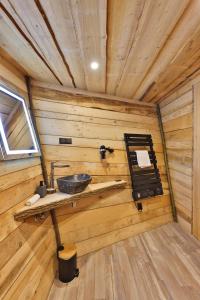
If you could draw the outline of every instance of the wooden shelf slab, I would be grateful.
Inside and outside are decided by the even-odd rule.
[[[75,200],[80,200],[78,199],[82,198],[95,194],[103,192],[103,191],[118,188],[123,187],[126,185],[126,181],[122,180],[118,181],[113,181],[88,185],[88,186],[83,192],[76,194],[71,195],[59,192],[57,192],[53,194],[48,195],[44,198],[42,198],[37,202],[31,206],[25,206],[14,213],[14,216],[15,220],[18,220],[27,218],[34,215],[49,211],[49,210],[57,208],[72,202]]]

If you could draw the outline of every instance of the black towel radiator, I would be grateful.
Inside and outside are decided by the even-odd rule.
[[[141,211],[142,209],[142,203],[138,202],[137,201],[145,198],[152,197],[158,195],[163,195],[163,190],[159,170],[157,166],[157,162],[155,152],[153,148],[153,144],[151,135],[147,134],[131,134],[125,133],[124,136],[130,173],[131,178],[132,190],[133,188],[132,194],[133,200],[136,201],[136,207]],[[146,150],[148,151],[151,164],[151,167],[141,168],[138,165],[136,151],[134,150]]]

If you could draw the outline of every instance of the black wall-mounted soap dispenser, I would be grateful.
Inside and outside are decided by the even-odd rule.
[[[106,151],[110,152],[108,153],[113,153],[114,151],[115,150],[109,147],[105,147],[104,145],[101,145],[99,149],[100,151],[100,156],[101,160],[105,159],[106,157]]]

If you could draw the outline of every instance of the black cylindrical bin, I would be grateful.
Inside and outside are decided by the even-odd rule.
[[[71,245],[64,245],[63,247],[64,249],[58,251],[58,262],[59,276],[59,280],[65,283],[72,281],[76,276],[77,278],[79,274],[79,270],[77,268],[77,253],[76,246],[73,244],[69,244]]]

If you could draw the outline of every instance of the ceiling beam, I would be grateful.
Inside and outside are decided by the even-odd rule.
[[[113,101],[118,101],[135,105],[150,107],[155,107],[155,104],[149,103],[145,103],[137,100],[129,99],[112,95],[101,93],[92,92],[75,88],[71,88],[64,86],[53,84],[49,84],[49,83],[32,80],[32,86],[35,87],[39,87],[68,93],[74,95],[80,96],[93,97],[101,99],[105,99]]]

